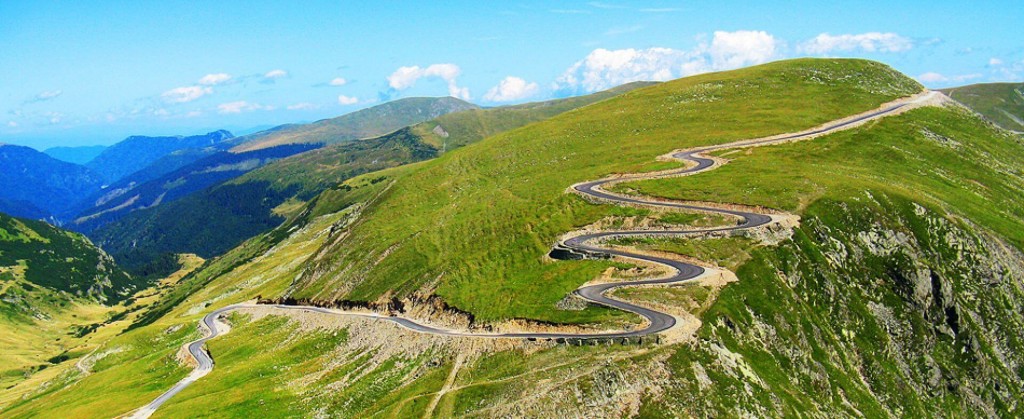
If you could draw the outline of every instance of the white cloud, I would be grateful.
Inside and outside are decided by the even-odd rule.
[[[499,84],[491,88],[483,97],[486,100],[494,102],[505,102],[523,99],[533,96],[538,92],[539,86],[535,83],[529,83],[520,77],[508,76],[499,82]]]
[[[315,109],[318,107],[317,106],[311,103],[306,102],[302,102],[287,106],[288,111],[289,110],[310,110]]]
[[[275,107],[263,105],[256,103],[250,103],[246,101],[235,101],[218,105],[218,112],[224,114],[237,114],[242,112],[258,110],[273,110]]]
[[[455,97],[467,100],[469,99],[469,93],[468,88],[458,86],[456,79],[461,73],[461,69],[457,65],[448,63],[434,64],[424,68],[417,66],[404,66],[399,68],[387,78],[390,88],[397,90],[404,90],[413,87],[419,79],[436,77],[445,81],[448,85],[449,95]]]
[[[339,95],[338,98],[338,103],[342,105],[352,105],[358,103],[359,101],[357,97],[352,97],[343,95]]]
[[[196,110],[186,113],[185,116],[187,118],[192,118],[201,116],[203,113],[200,111]]]
[[[763,31],[739,31],[733,32],[715,31],[711,45],[706,52],[711,58],[713,70],[736,68],[747,65],[766,62],[775,56],[778,42],[773,36]]]
[[[332,79],[329,83],[329,85],[334,86],[342,86],[347,84],[349,82],[344,78],[339,77]]]
[[[202,85],[211,86],[219,85],[231,80],[232,76],[228,74],[224,73],[215,73],[213,74],[208,74],[201,78],[198,83]]]
[[[1004,64],[1004,62],[1000,59],[992,57],[988,62],[988,66],[999,66]]]
[[[39,93],[36,97],[37,100],[42,101],[54,99],[62,94],[62,90],[49,90],[51,91],[46,91]]]
[[[984,75],[977,73],[966,74],[947,77],[937,72],[926,72],[917,77],[918,80],[924,83],[937,83],[950,82],[961,83],[981,78]]]
[[[761,63],[777,57],[781,42],[765,31],[738,31],[734,32],[716,31],[710,43],[703,42],[691,50],[687,51],[659,47],[644,49],[622,49],[618,50],[596,49],[564,72],[555,82],[554,89],[571,92],[592,92],[602,90],[633,81],[664,81],[683,76],[717,70],[723,70]]]
[[[687,53],[669,48],[650,48],[641,50],[633,49],[610,50],[604,49],[596,49],[564,72],[556,81],[556,88],[593,92],[629,82],[641,80],[664,81],[673,78],[676,70],[687,60]]]
[[[20,125],[17,122],[13,121],[9,121],[7,124],[8,127],[12,128],[16,128]]]
[[[161,95],[164,99],[166,101],[173,103],[184,103],[193,101],[201,97],[212,93],[212,88],[200,86],[188,86],[171,89],[165,92]]]
[[[288,74],[285,70],[279,69],[274,69],[264,74],[263,78],[270,79],[277,79],[282,78],[288,76]]]
[[[901,52],[913,48],[913,42],[909,39],[894,33],[869,32],[860,34],[851,34],[831,35],[827,33],[823,33],[799,46],[798,51],[809,54],[826,54],[837,51],[851,51],[858,50],[866,52]]]
[[[152,112],[154,116],[169,116],[169,112],[165,109],[161,108],[160,109],[156,109]]]

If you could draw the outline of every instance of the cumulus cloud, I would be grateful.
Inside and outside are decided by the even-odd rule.
[[[591,92],[602,90],[633,81],[664,81],[683,76],[712,71],[736,68],[743,66],[763,63],[777,57],[781,42],[766,31],[740,31],[733,32],[715,31],[710,43],[704,41],[691,50],[679,50],[670,48],[626,49],[614,50],[596,49],[568,69],[556,80],[554,88],[562,93]]]
[[[218,105],[218,112],[224,114],[236,114],[248,111],[261,110],[272,110],[275,109],[271,106],[262,105],[257,103],[252,103],[245,101],[235,101]]]
[[[16,128],[20,125],[17,122],[13,121],[9,121],[7,124],[8,127],[12,128]]]
[[[799,47],[797,51],[808,54],[827,54],[833,52],[859,51],[870,52],[901,52],[913,48],[913,42],[908,38],[892,33],[869,32],[860,34],[848,34],[834,35],[823,33],[812,39],[803,43]]]
[[[224,73],[215,73],[213,74],[208,74],[201,78],[198,82],[200,85],[211,86],[222,84],[231,80],[232,76],[228,74]]]
[[[359,99],[356,97],[352,97],[344,95],[339,95],[338,98],[338,103],[341,105],[351,105],[355,104],[359,102]]]
[[[297,103],[292,105],[287,106],[287,110],[310,110],[318,108],[316,105],[311,103],[306,102]]]
[[[284,70],[280,69],[274,69],[264,74],[263,78],[270,79],[277,79],[287,77],[288,73]]]
[[[530,83],[520,77],[508,76],[499,82],[499,84],[491,88],[483,97],[485,100],[493,102],[505,102],[523,99],[533,96],[538,92],[539,86],[535,83]]]
[[[981,78],[982,74],[976,73],[952,76],[948,77],[936,72],[926,72],[917,77],[918,80],[924,83],[934,83],[953,82],[960,83]]]
[[[332,79],[328,84],[331,86],[342,86],[347,84],[348,82],[345,78],[339,77]]]
[[[166,101],[173,103],[184,103],[193,101],[213,92],[212,88],[201,86],[186,86],[172,89],[165,92],[160,96]]]
[[[439,78],[445,81],[448,85],[449,95],[458,98],[469,100],[469,94],[468,88],[458,86],[456,79],[461,73],[461,69],[457,65],[448,63],[434,64],[424,68],[417,66],[404,66],[399,68],[389,76],[387,77],[388,83],[390,88],[398,91],[407,89],[413,87],[417,81],[423,78]]]
[[[771,35],[763,31],[740,31],[732,32],[716,31],[710,46],[705,53],[710,56],[712,68],[716,70],[736,68],[747,65],[765,62],[775,57],[779,42]]]
[[[999,66],[1004,64],[1004,63],[1001,59],[992,57],[994,58],[989,58],[988,65],[991,66]]]

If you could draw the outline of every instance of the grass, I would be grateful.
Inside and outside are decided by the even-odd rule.
[[[671,198],[757,205],[800,213],[811,203],[819,199],[870,200],[863,192],[867,190],[903,196],[930,206],[946,208],[999,233],[1019,247],[1024,247],[1024,199],[1020,183],[1024,176],[1024,155],[1021,151],[1020,140],[994,130],[967,114],[949,109],[925,108],[873,123],[870,127],[837,133],[821,139],[788,145],[754,149],[726,155],[734,161],[720,168],[696,177],[634,182],[618,186],[644,194]]]
[[[94,343],[97,354],[116,350],[95,365],[92,374],[81,375],[73,367],[74,360],[64,362],[66,368],[35,381],[15,399],[13,393],[5,392],[11,403],[3,407],[3,416],[17,417],[62,415],[69,412],[77,416],[92,417],[126,413],[150,401],[191,370],[179,364],[174,357],[181,345],[197,336],[196,322],[207,312],[234,303],[283,292],[301,267],[299,263],[324,242],[332,225],[346,218],[354,208],[342,198],[334,199],[327,193],[307,208],[308,224],[293,222],[282,227],[283,232],[271,233],[249,241],[221,257],[205,262],[197,272],[164,280],[158,294],[146,290],[136,301],[142,308],[109,329],[100,328]],[[377,185],[348,192],[344,198],[362,197],[361,191]],[[195,266],[202,259],[189,259],[188,264]]]
[[[608,311],[593,309],[577,312],[556,311],[554,303],[607,267],[606,261],[551,263],[542,259],[558,236],[598,219],[612,211],[613,206],[593,205],[564,192],[570,184],[614,173],[634,172],[671,149],[795,131],[876,107],[882,103],[920,90],[920,86],[880,64],[855,60],[792,60],[734,71],[697,76],[637,90],[560,115],[545,122],[498,135],[432,161],[384,172],[397,180],[385,196],[365,213],[346,239],[330,247],[314,265],[319,275],[303,275],[295,290],[296,296],[329,299],[373,300],[386,295],[404,295],[431,285],[446,301],[485,320],[522,317],[557,322],[581,322],[607,319]]]
[[[181,261],[183,268],[154,286],[141,291],[117,305],[107,306],[81,299],[74,299],[61,306],[46,310],[48,318],[26,321],[5,317],[0,322],[0,362],[3,366],[0,396],[0,406],[5,406],[16,401],[20,397],[31,394],[42,384],[52,380],[57,380],[75,370],[75,363],[121,333],[148,307],[163,297],[180,278],[200,265],[203,260],[191,255],[183,255]],[[27,296],[32,306],[44,309],[48,307],[46,298],[67,298],[63,296],[50,297],[46,290],[40,288]],[[22,281],[7,284],[17,287],[24,286]]]
[[[1024,84],[1018,83],[986,83],[946,89],[941,90],[952,98],[962,103],[1005,129],[1024,133]]]

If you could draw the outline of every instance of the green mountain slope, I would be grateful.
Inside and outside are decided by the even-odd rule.
[[[106,309],[98,303],[113,304],[124,299],[139,288],[139,284],[117,266],[112,259],[81,235],[59,229],[43,222],[16,218],[0,213],[0,381],[5,387],[10,382],[22,379],[61,360],[47,361],[61,354],[69,334],[75,334],[78,327],[101,321]]]
[[[20,219],[0,213],[0,265],[9,271],[18,270],[19,276],[31,284],[71,294],[77,297],[89,297],[104,301],[116,301],[133,292],[137,284],[115,264],[111,258],[81,235],[56,228],[44,222]]]
[[[982,115],[1005,129],[1024,133],[1024,84],[1018,83],[989,83],[987,84],[978,84],[940,90],[947,95]]]
[[[778,244],[763,244],[758,237],[720,237],[701,240],[640,240],[624,244],[686,255],[736,271],[738,283],[618,290],[623,297],[691,313],[699,320],[694,337],[668,337],[661,343],[574,346],[535,342],[427,337],[375,321],[255,310],[232,315],[233,331],[208,343],[217,368],[164,405],[156,415],[179,416],[201,411],[217,415],[546,417],[576,413],[592,417],[782,416],[1017,417],[1023,399],[1024,255],[1021,250],[1024,143],[957,107],[919,109],[809,141],[721,153],[730,163],[697,176],[623,184],[621,190],[677,198],[771,206],[800,214],[801,224]],[[408,315],[436,315],[437,322],[461,317],[434,304],[415,306],[432,292],[486,323],[517,316],[569,323],[623,318],[594,306],[578,312],[556,308],[569,290],[606,272],[625,276],[636,271],[609,261],[550,261],[543,258],[558,235],[601,219],[612,225],[652,215],[641,211],[588,203],[564,190],[572,183],[613,173],[665,169],[654,157],[677,148],[797,131],[872,108],[893,98],[918,92],[920,85],[880,64],[856,60],[792,60],[729,72],[697,76],[642,89],[459,149],[437,159],[355,178],[320,195],[286,224],[223,255],[186,280],[134,330],[109,341],[91,375],[71,374],[49,382],[35,394],[5,407],[6,417],[120,415],[147,403],[191,370],[173,360],[181,344],[195,338],[194,323],[206,312],[255,297],[286,295],[390,301],[418,292],[403,302]]]
[[[194,253],[206,258],[221,254],[245,240],[276,226],[320,192],[358,175],[429,159],[499,132],[506,131],[602,100],[647,84],[634,83],[591,95],[513,106],[455,112],[371,139],[343,142],[276,161],[225,183],[173,202],[164,202],[153,208],[137,209],[123,219],[89,232],[92,237],[128,268],[142,267],[177,253]]]
[[[592,205],[564,191],[572,184],[619,172],[634,172],[651,166],[653,158],[677,148],[718,143],[794,131],[873,108],[886,101],[921,89],[883,65],[860,61],[803,61],[799,60],[688,78],[631,92],[514,132],[494,137],[414,168],[389,173],[390,189],[384,198],[366,211],[363,219],[315,260],[293,289],[293,297],[326,300],[342,299],[373,301],[386,296],[405,296],[430,287],[447,302],[487,320],[522,317],[552,321],[583,320],[602,311],[595,309],[579,313],[552,309],[556,303],[575,288],[599,274],[609,264],[600,262],[558,264],[545,262],[544,257],[559,236],[610,214],[611,207]]]
[[[249,151],[274,146],[297,143],[312,143],[333,144],[341,142],[378,136],[406,126],[429,120],[448,113],[477,108],[476,105],[451,97],[440,98],[406,98],[389,102],[330,119],[323,120],[308,124],[298,124],[286,125],[238,138],[233,152]]]

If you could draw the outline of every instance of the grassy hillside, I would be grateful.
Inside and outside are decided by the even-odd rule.
[[[0,264],[10,276],[15,271],[19,272],[17,276],[34,285],[80,297],[89,297],[104,301],[117,301],[134,292],[138,284],[115,264],[111,258],[82,235],[59,229],[43,222],[20,219],[0,214]]]
[[[231,151],[238,152],[295,143],[312,143],[333,144],[353,140],[379,136],[406,126],[429,120],[448,113],[477,108],[476,105],[451,97],[441,98],[405,98],[364,109],[334,118],[323,120],[308,124],[299,124],[285,125],[236,139],[237,146]]]
[[[72,340],[90,324],[103,323],[110,309],[102,304],[115,305],[135,292],[141,286],[117,266],[112,259],[79,234],[61,230],[43,222],[20,219],[0,214],[0,366],[0,386],[4,387],[30,376],[50,366],[64,362],[59,356],[69,348],[68,341]]]
[[[1024,399],[1024,342],[1019,333],[1024,324],[1024,256],[1018,239],[1024,146],[1020,141],[957,109],[922,109],[810,141],[722,154],[733,161],[719,169],[692,177],[634,183],[622,187],[671,197],[769,205],[798,212],[803,220],[789,241],[767,248],[748,238],[639,241],[631,245],[681,253],[734,269],[741,280],[722,289],[706,286],[622,290],[620,295],[689,311],[703,321],[695,340],[669,344],[572,346],[523,342],[491,345],[487,341],[430,338],[371,322],[234,315],[232,333],[208,344],[218,368],[165,405],[156,415],[177,416],[199,411],[238,416],[270,412],[277,415],[521,417],[578,414],[593,417],[778,416],[1016,416]],[[577,321],[605,316],[600,310],[570,317],[551,315],[554,304],[530,312],[506,301],[506,295],[543,300],[547,294],[506,279],[533,259],[547,251],[547,236],[622,210],[583,203],[563,191],[577,177],[665,167],[651,157],[675,148],[802,129],[836,117],[858,112],[921,87],[876,63],[842,60],[795,60],[726,73],[699,76],[644,89],[534,126],[498,136],[432,161],[354,179],[317,197],[303,213],[272,233],[247,242],[190,277],[137,327],[100,348],[106,354],[87,377],[71,371],[3,410],[6,416],[121,414],[147,402],[188,371],[173,360],[178,347],[193,336],[194,322],[204,313],[240,300],[284,293],[311,256],[354,244],[344,239],[388,212],[404,212],[402,185],[444,168],[454,179],[437,187],[469,199],[450,201],[428,187],[419,191],[436,216],[420,224],[391,217],[390,223],[459,228],[458,217],[474,217],[473,226],[444,237],[449,254],[415,241],[434,232],[422,227],[388,253],[416,244],[426,253],[416,262],[429,267],[451,257],[437,289],[469,289],[477,300],[463,306],[496,318],[516,312]],[[504,178],[513,169],[539,176],[558,153],[584,167],[557,171],[563,178]],[[526,213],[531,196],[516,184],[560,184],[541,211]],[[548,262],[543,266],[584,267],[588,280],[609,265],[598,261]],[[484,265],[497,266],[495,280],[458,276]],[[564,147],[569,140],[610,147],[617,153]],[[561,284],[553,275],[527,277],[544,287]],[[401,279],[417,280],[415,264],[406,264]],[[477,195],[490,188],[507,190],[497,199]],[[498,158],[509,161],[500,173],[491,169]],[[496,232],[516,216],[524,223]],[[482,251],[470,251],[459,240],[473,241]],[[496,246],[495,262],[480,257]],[[459,205],[458,215],[435,210]],[[709,195],[707,184],[717,185],[722,194]],[[398,261],[373,255],[383,265]],[[556,218],[570,208],[569,221]]]
[[[371,139],[343,142],[276,161],[232,180],[173,202],[165,202],[153,208],[139,209],[137,204],[132,213],[91,233],[92,237],[129,268],[146,266],[171,254],[194,253],[206,257],[222,254],[247,239],[275,227],[322,191],[358,175],[429,159],[499,132],[509,130],[643,86],[649,83],[634,83],[603,92],[585,96],[513,106],[455,112]]]
[[[610,214],[611,206],[593,205],[564,192],[570,184],[619,172],[631,172],[650,167],[654,157],[680,147],[724,142],[799,130],[847,115],[871,109],[887,101],[920,90],[920,86],[879,63],[851,60],[792,60],[730,72],[696,76],[638,90],[476,144],[424,164],[388,172],[390,188],[386,195],[367,211],[363,219],[323,251],[292,289],[294,297],[325,300],[344,299],[371,301],[386,296],[403,296],[427,288],[434,289],[444,300],[485,320],[521,317],[553,321],[584,321],[593,311],[579,313],[554,310],[555,302],[608,267],[607,262],[551,263],[543,259],[558,236]]]
[[[1018,83],[988,83],[945,89],[941,91],[1002,127],[1009,130],[1020,132],[1024,132],[1024,84]]]
[[[633,82],[604,91],[582,96],[494,108],[475,109],[449,114],[412,126],[410,131],[424,142],[438,148],[443,152],[476,142],[484,138],[515,129],[529,124],[547,119],[562,113],[604,100],[629,91],[654,84],[650,82]]]

